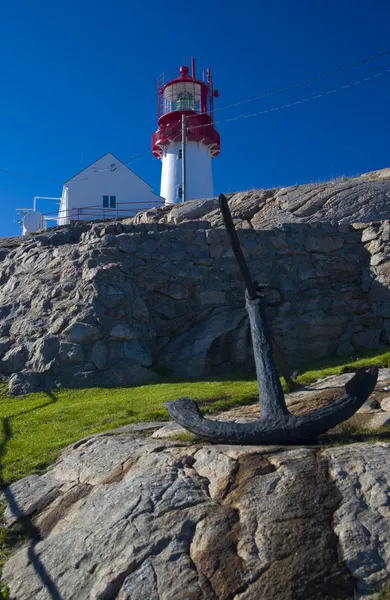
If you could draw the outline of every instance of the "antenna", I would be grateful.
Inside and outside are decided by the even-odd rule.
[[[40,229],[41,225],[42,215],[38,212],[30,212],[24,215],[23,222],[23,227],[26,233],[35,233]]]

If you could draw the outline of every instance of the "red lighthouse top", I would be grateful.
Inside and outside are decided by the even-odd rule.
[[[181,142],[181,123],[183,114],[187,116],[187,140],[201,142],[209,147],[210,154],[213,158],[220,153],[220,136],[214,127],[213,116],[213,106],[214,98],[218,96],[218,91],[213,89],[212,79],[210,69],[205,72],[202,80],[197,80],[195,74],[195,62],[192,58],[192,75],[189,74],[189,68],[185,66],[180,67],[180,76],[164,84],[163,76],[158,81],[158,130],[152,135],[152,152],[157,158],[162,158],[164,148],[174,141]]]

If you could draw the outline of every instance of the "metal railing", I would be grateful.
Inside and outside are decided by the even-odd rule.
[[[61,210],[57,212],[46,213],[42,215],[45,222],[53,220],[60,224],[66,224],[72,221],[108,219],[131,217],[142,211],[162,206],[164,206],[164,201],[162,198],[149,201],[135,202],[118,202],[114,208],[104,207],[101,205],[92,205],[72,208],[65,210]]]

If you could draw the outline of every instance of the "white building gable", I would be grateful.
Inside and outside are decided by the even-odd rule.
[[[72,220],[89,220],[133,216],[138,212],[163,205],[164,200],[154,192],[151,186],[144,181],[112,154],[108,153],[85,169],[64,183],[57,223],[63,225],[67,224]]]

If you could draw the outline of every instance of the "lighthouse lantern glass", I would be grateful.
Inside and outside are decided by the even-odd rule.
[[[201,87],[199,84],[192,82],[178,82],[180,83],[175,83],[166,87],[163,92],[163,114],[165,114],[176,111],[188,111],[201,112]]]

